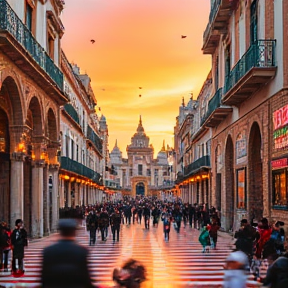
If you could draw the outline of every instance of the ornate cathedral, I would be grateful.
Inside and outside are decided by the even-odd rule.
[[[141,115],[139,121],[136,133],[132,136],[130,145],[128,145],[126,149],[128,158],[122,158],[122,153],[117,144],[117,139],[113,149],[110,154],[110,167],[112,167],[114,178],[118,188],[122,191],[123,194],[132,196],[139,195],[158,195],[162,193],[171,193],[174,186],[175,174],[173,164],[173,149],[167,145],[165,149],[165,142],[163,142],[163,146],[156,159],[154,159],[154,149],[151,143],[149,144],[150,139],[145,133],[142,123]]]

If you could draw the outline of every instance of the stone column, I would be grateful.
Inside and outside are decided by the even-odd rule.
[[[18,219],[23,219],[24,215],[24,168],[23,170],[24,164],[23,165],[24,159],[24,154],[20,152],[18,153],[14,152],[16,153],[12,153],[11,162],[11,168],[10,191],[10,207],[11,211],[10,216],[10,220],[11,228],[13,228],[15,224],[15,220]]]
[[[40,160],[33,162],[32,173],[32,224],[32,237],[35,238],[39,237],[43,237],[44,232],[43,221],[43,170],[44,162]]]
[[[60,179],[59,192],[59,202],[60,208],[64,208],[65,204],[64,195],[64,179]]]
[[[83,187],[83,204],[86,205],[87,205],[87,187],[84,182]]]
[[[79,204],[79,186],[80,184],[76,182],[75,185],[75,192],[74,190],[75,196],[75,206],[78,206]]]
[[[48,180],[49,182],[48,168],[46,164],[43,169],[43,209],[44,231],[44,235],[47,236],[50,234],[50,199],[49,184]]]
[[[68,179],[68,186],[67,190],[68,188],[67,195],[67,205],[70,209],[71,205],[71,199],[72,201],[71,196],[71,183]]]
[[[52,232],[55,232],[57,229],[58,222],[59,216],[59,206],[58,202],[59,194],[58,190],[59,188],[59,174],[58,176],[59,170],[59,165],[50,165],[49,168],[49,175],[51,176],[52,182],[52,186],[51,183],[49,189],[53,190],[52,191],[52,193],[50,193],[51,197],[50,201],[51,201],[52,208],[52,212],[51,227],[50,228]]]

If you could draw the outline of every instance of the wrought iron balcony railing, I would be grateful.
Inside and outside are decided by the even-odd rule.
[[[97,172],[89,168],[82,164],[67,157],[63,156],[61,158],[61,167],[59,167],[63,169],[88,178],[92,181],[100,185],[102,185],[103,181],[101,178],[101,175]]]
[[[224,89],[224,94],[228,92],[250,69],[254,68],[266,68],[275,67],[275,48],[276,40],[259,40],[252,44],[247,51],[237,63],[234,67],[226,77]]]
[[[221,103],[222,93],[222,88],[218,89],[214,96],[211,98],[208,104],[208,108],[206,113],[204,117],[201,120],[201,127],[203,124],[207,119],[213,112],[214,111],[219,107],[220,107]]]
[[[195,171],[201,168],[202,167],[210,167],[210,155],[205,155],[207,156],[203,156],[190,164],[184,167],[184,177],[187,176],[194,171]]]
[[[94,145],[98,151],[102,154],[102,142],[98,135],[94,132],[90,126],[88,124],[87,129],[87,137]]]
[[[30,31],[24,23],[20,19],[13,10],[6,0],[0,0],[0,30],[6,31],[12,35],[30,55],[41,68],[46,72],[59,88],[63,92],[63,74],[48,55],[45,50],[35,39]]]
[[[211,23],[212,23],[219,8],[221,1],[222,0],[215,0],[213,1],[212,1],[211,5],[211,9],[209,15],[209,22],[206,27],[205,31],[203,35],[203,41],[204,39],[204,42],[207,37],[211,28]]]
[[[79,117],[77,112],[73,106],[70,104],[68,103],[64,105],[64,109],[71,117],[74,121],[80,125]]]

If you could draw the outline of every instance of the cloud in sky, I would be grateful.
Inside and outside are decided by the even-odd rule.
[[[173,131],[182,97],[188,102],[191,92],[197,96],[210,69],[211,63],[210,57],[203,55],[201,49],[202,45],[203,33],[207,24],[211,0],[82,0],[70,0],[66,2],[62,18],[66,30],[62,40],[62,47],[70,62],[76,63],[91,79],[93,88],[97,101],[102,113],[106,116],[109,129],[109,139],[110,149],[114,148],[115,140],[118,139],[118,145],[125,156],[126,146],[130,144],[130,139],[136,131],[140,115],[142,115],[144,129],[155,149],[156,153],[160,150],[164,139],[166,143],[173,146]],[[186,39],[181,39],[181,35],[187,35]],[[92,39],[96,40],[94,44],[90,43]]]

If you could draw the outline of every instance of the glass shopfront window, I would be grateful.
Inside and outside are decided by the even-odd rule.
[[[273,197],[272,201],[274,208],[280,207],[287,208],[287,169],[281,169],[277,170],[273,170],[272,172],[273,186]]]

